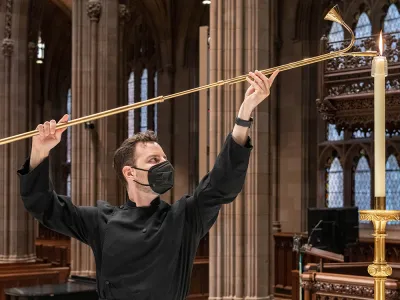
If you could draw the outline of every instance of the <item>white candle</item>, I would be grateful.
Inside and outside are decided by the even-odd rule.
[[[385,197],[385,166],[386,162],[385,147],[386,134],[385,117],[385,78],[387,75],[387,62],[386,57],[382,56],[382,33],[380,39],[380,49],[381,55],[374,58],[372,65],[372,75],[374,78],[374,162],[375,176],[374,180],[375,186],[375,197]]]

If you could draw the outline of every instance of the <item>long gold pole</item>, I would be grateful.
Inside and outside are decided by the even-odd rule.
[[[203,90],[228,84],[230,85],[245,81],[248,75],[243,75],[231,79],[223,80],[210,84],[169,95],[156,97],[148,100],[139,102],[116,108],[94,114],[69,121],[67,123],[57,124],[55,129],[59,129],[83,123],[86,123],[98,119],[146,106],[155,104],[160,102]],[[355,42],[355,37],[353,32],[349,26],[344,22],[338,11],[338,7],[334,6],[328,13],[324,19],[339,23],[347,29],[351,35],[351,40],[349,45],[344,49],[333,52],[291,63],[263,70],[261,72],[266,75],[272,74],[276,70],[284,71],[319,62],[341,56],[377,56],[377,51],[355,52],[348,52],[353,46]],[[33,130],[24,133],[1,139],[0,141],[0,145],[2,145],[24,139],[34,136],[38,134],[38,130]]]

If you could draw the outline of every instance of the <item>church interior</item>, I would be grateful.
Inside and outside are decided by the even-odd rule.
[[[238,300],[251,299],[335,300],[400,299],[400,118],[400,0],[0,0],[0,31],[3,35],[0,63],[0,143],[2,200],[0,206],[0,300],[45,299],[97,299],[95,287],[96,266],[91,248],[76,240],[46,228],[27,213],[21,200],[17,170],[29,154],[32,138],[23,138],[1,145],[2,139],[34,130],[39,123],[69,114],[71,120],[152,99],[161,101],[68,127],[59,145],[52,150],[50,158],[51,176],[56,192],[70,196],[75,205],[94,206],[99,198],[119,207],[126,201],[124,188],[118,180],[112,165],[113,153],[123,140],[137,132],[153,130],[175,169],[175,186],[161,198],[171,204],[183,195],[192,193],[201,180],[212,167],[226,136],[233,128],[238,109],[248,86],[247,82],[215,85],[195,92],[178,94],[168,100],[163,97],[247,74],[255,70],[265,70],[341,51],[350,45],[350,52],[376,51],[387,60],[387,71],[380,94],[372,68],[374,55],[343,55],[280,71],[271,89],[271,94],[254,112],[250,136],[254,146],[243,190],[233,203],[223,206],[216,223],[201,241],[192,270],[188,299]],[[354,34],[354,41],[345,25],[324,18],[334,7]],[[377,143],[378,98],[383,100],[382,139]],[[381,34],[383,38],[382,53],[379,47]]]

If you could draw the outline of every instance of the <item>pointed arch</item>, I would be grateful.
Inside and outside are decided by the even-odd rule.
[[[334,145],[330,145],[328,146],[322,150],[319,156],[318,166],[319,170],[324,170],[327,166],[326,167],[326,162],[332,157],[338,157],[339,159],[343,157],[343,154],[340,148]]]
[[[372,34],[372,25],[370,19],[367,14],[368,13],[364,12],[360,14],[356,27],[354,31],[356,39],[355,45],[356,45],[360,46],[363,38],[370,37]],[[364,47],[361,47],[362,51],[365,51]]]
[[[354,159],[359,157],[360,153],[363,153],[364,157],[365,155],[368,161],[372,157],[372,152],[363,144],[353,144],[346,152],[346,154],[344,158],[344,165],[346,169],[351,169],[351,168],[354,164]]]
[[[354,185],[353,186],[353,193],[354,205],[360,209],[358,210],[367,210],[371,208],[371,172],[369,163],[367,158],[363,155],[361,155],[355,167],[353,174]]]
[[[327,168],[326,173],[326,206],[330,208],[337,207],[343,207],[344,203],[344,193],[343,184],[344,178],[343,169],[340,162],[339,158],[335,157],[332,161],[329,168]]]
[[[384,21],[383,28],[383,32],[386,33],[399,32],[400,30],[400,13],[398,8],[397,8],[396,4],[392,3],[389,7],[385,16]]]
[[[386,186],[386,205],[388,210],[400,210],[400,203],[398,200],[400,197],[400,168],[399,163],[395,155],[391,154],[388,158],[386,164],[386,176],[385,180]]]
[[[400,13],[398,8],[395,3],[392,3],[389,7],[385,16],[383,24],[383,32],[387,34],[392,34],[398,41],[400,38]],[[397,46],[397,44],[394,40],[391,45],[386,45],[386,47],[389,47],[394,50]],[[395,62],[398,62],[399,59],[398,54],[395,58]]]
[[[333,22],[331,26],[331,28],[328,35],[328,43],[331,44],[332,48],[335,49],[340,49],[341,45],[345,38],[345,33],[342,25],[339,24],[335,22]],[[331,125],[333,124],[328,124]]]

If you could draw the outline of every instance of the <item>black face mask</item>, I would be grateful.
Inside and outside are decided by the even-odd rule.
[[[149,184],[144,184],[139,182],[135,180],[134,181],[144,186],[150,186],[153,191],[158,194],[162,194],[166,192],[172,188],[174,184],[174,169],[172,165],[171,165],[169,161],[164,162],[160,163],[153,166],[148,170],[142,169],[135,167],[132,168],[148,172],[148,178]]]

